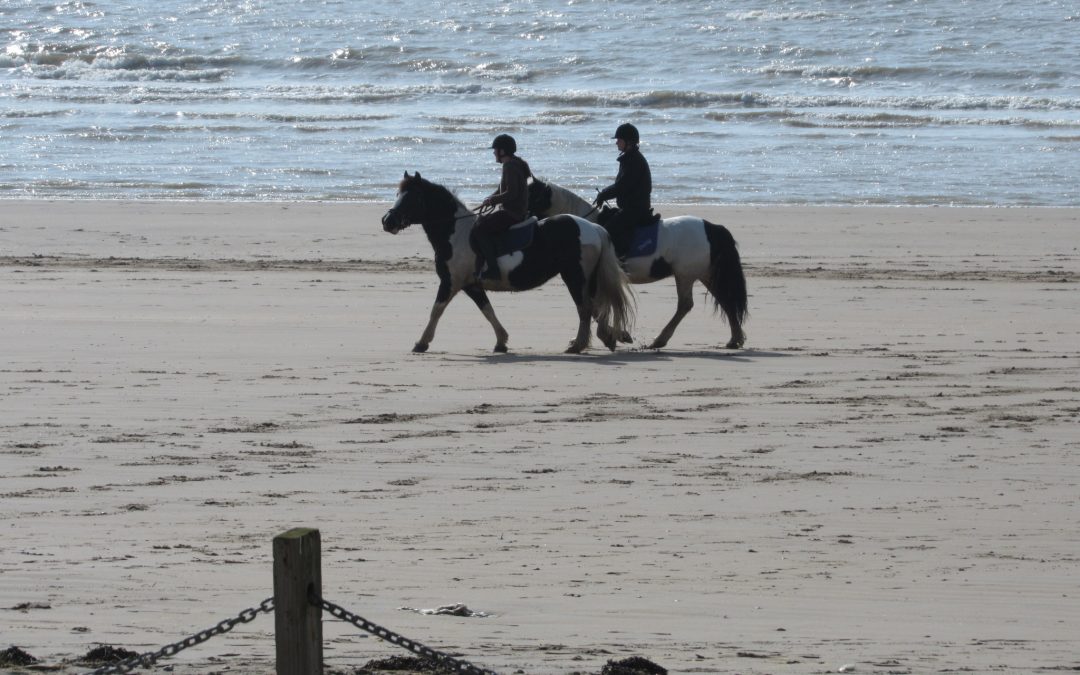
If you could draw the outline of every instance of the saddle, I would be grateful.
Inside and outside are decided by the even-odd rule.
[[[630,246],[626,256],[628,258],[654,255],[658,245],[658,239],[661,216],[657,213],[642,223],[637,224],[633,229]]]
[[[510,227],[496,238],[495,247],[497,257],[510,254],[524,249],[531,245],[534,239],[538,223],[538,219],[534,216]]]
[[[654,254],[658,245],[658,232],[662,216],[658,213],[650,213],[643,218],[635,222],[631,227],[612,230],[610,219],[620,212],[604,204],[599,211],[598,220],[611,234],[616,253],[621,260],[634,257],[650,256]]]

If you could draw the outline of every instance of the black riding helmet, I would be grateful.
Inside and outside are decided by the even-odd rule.
[[[492,141],[491,149],[497,149],[511,155],[516,153],[517,148],[515,139],[507,134],[500,134]]]
[[[617,139],[621,139],[625,141],[637,145],[639,142],[639,133],[636,127],[629,123],[623,123],[617,127],[615,134],[612,138]]]

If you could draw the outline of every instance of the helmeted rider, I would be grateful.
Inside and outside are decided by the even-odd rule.
[[[489,276],[498,277],[496,242],[497,236],[514,225],[526,219],[528,211],[528,180],[532,175],[528,163],[516,155],[517,147],[515,139],[507,134],[499,134],[493,141],[491,146],[497,163],[503,165],[499,188],[482,202],[481,209],[494,207],[495,211],[479,216],[470,236],[470,243],[477,256],[476,274],[478,279],[486,262]]]
[[[629,248],[634,228],[646,224],[654,218],[651,205],[651,173],[649,165],[639,148],[640,137],[637,128],[628,122],[618,126],[613,137],[620,152],[618,173],[614,183],[599,192],[593,203],[597,206],[612,198],[616,200],[617,208],[604,224],[611,235],[617,251],[624,252]]]

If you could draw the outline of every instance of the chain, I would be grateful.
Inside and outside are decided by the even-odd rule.
[[[261,613],[271,613],[274,608],[274,600],[272,596],[263,601],[256,607],[243,610],[236,617],[223,620],[213,627],[199,632],[180,641],[164,646],[156,651],[130,657],[118,663],[108,665],[92,671],[86,675],[110,675],[116,673],[127,673],[139,667],[149,668],[162,658],[174,655],[188,648],[206,641],[215,636],[225,634],[241,623],[249,623]]]
[[[130,657],[120,662],[101,667],[85,675],[110,675],[120,673],[128,673],[140,667],[149,668],[162,658],[172,656],[186,649],[228,632],[238,624],[251,622],[261,613],[271,613],[274,609],[274,597],[262,601],[257,607],[242,610],[236,617],[223,620],[213,627],[203,630],[177,642],[165,646],[155,651]],[[400,646],[418,655],[448,667],[454,672],[469,675],[497,675],[495,671],[484,669],[428,647],[371,622],[319,597],[313,591],[309,599],[312,604],[340,619],[395,645]]]
[[[393,632],[369,621],[319,597],[312,591],[309,599],[314,605],[351,624],[386,641],[404,648],[413,653],[447,666],[457,673],[464,673],[470,675],[498,675],[494,671],[481,668],[438,651]]]

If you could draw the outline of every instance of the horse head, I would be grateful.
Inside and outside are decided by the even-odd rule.
[[[399,185],[397,198],[394,204],[382,217],[382,224],[385,232],[396,234],[411,225],[421,221],[423,216],[422,203],[422,195],[425,182],[418,171],[411,177],[406,170],[404,176]]]

